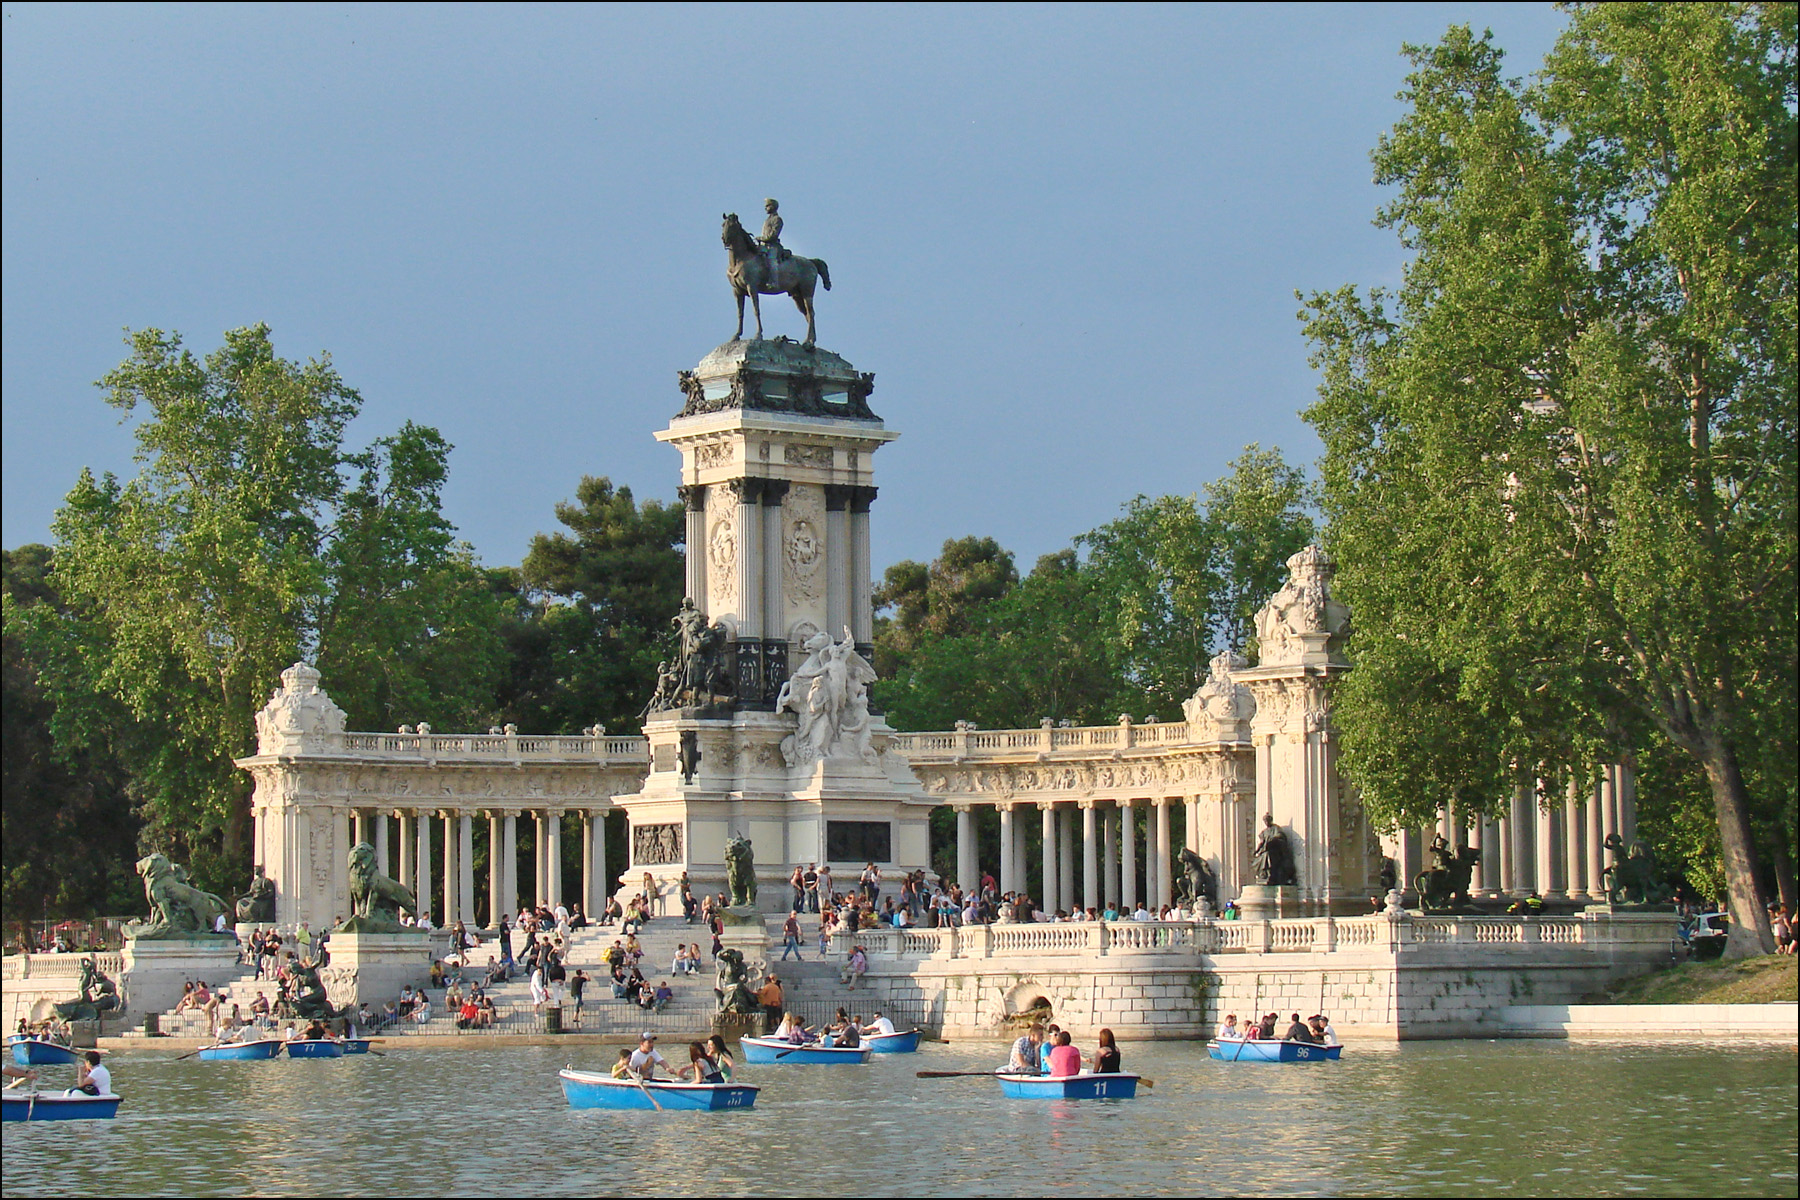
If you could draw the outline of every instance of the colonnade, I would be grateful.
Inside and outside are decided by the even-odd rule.
[[[1616,834],[1627,846],[1636,838],[1636,782],[1628,765],[1612,764],[1602,768],[1590,785],[1572,781],[1560,788],[1557,803],[1546,806],[1538,798],[1552,789],[1542,781],[1522,780],[1512,793],[1504,816],[1474,821],[1446,806],[1434,827],[1405,831],[1384,840],[1384,852],[1394,859],[1403,888],[1432,865],[1428,850],[1433,837],[1441,834],[1452,846],[1465,845],[1482,851],[1471,878],[1471,892],[1487,896],[1525,896],[1535,891],[1545,899],[1604,900],[1607,839]]]
[[[496,914],[516,914],[524,904],[580,903],[587,914],[603,910],[607,900],[605,811],[573,811],[564,809],[474,810],[385,808],[346,810],[354,824],[355,840],[374,846],[377,869],[410,889],[436,924],[473,923],[477,916],[476,821],[481,816],[487,823],[487,926],[493,926]],[[563,851],[568,836],[579,837],[581,870],[580,890],[572,895],[563,878]],[[529,823],[533,863],[529,891],[521,891],[518,854],[505,851],[519,845],[520,821]]]
[[[997,802],[1001,842],[997,879],[1001,892],[1029,892],[1042,911],[1101,909],[1113,904],[1128,910],[1140,903],[1153,910],[1173,904],[1180,889],[1174,876],[1171,809],[1180,804],[1185,809],[1183,842],[1187,848],[1198,850],[1200,798],[1160,797],[1143,799]],[[974,802],[952,804],[957,816],[956,839],[957,881],[968,888],[977,885],[981,877],[974,823]],[[1040,889],[1029,889],[1029,828],[1035,822],[1039,830]],[[1135,815],[1142,810],[1148,817],[1140,836]]]

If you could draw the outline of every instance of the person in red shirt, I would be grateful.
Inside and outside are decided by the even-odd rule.
[[[1069,1077],[1079,1073],[1082,1066],[1082,1055],[1071,1043],[1070,1034],[1065,1030],[1055,1034],[1056,1044],[1048,1051],[1049,1073],[1051,1077]]]

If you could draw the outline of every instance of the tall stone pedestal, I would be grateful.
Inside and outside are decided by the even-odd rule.
[[[757,982],[757,972],[766,970],[771,943],[760,911],[735,907],[725,911],[720,939],[722,947],[740,950],[746,965],[751,970],[751,981]]]
[[[214,986],[237,977],[242,969],[236,940],[222,934],[181,939],[127,940],[123,952],[123,969],[120,984],[124,1008],[136,1014],[165,1012],[181,1000],[185,983],[200,980]]]
[[[1236,901],[1243,920],[1266,920],[1311,915],[1301,897],[1301,890],[1294,886],[1276,886],[1253,884],[1243,888]]]
[[[435,943],[431,935],[414,932],[367,934],[335,932],[329,940],[330,964],[321,974],[330,1002],[337,1007],[366,1003],[374,1007],[397,997],[405,984],[420,986],[428,984]]]
[[[712,1019],[711,1032],[729,1041],[736,1040],[746,1036],[763,1036],[767,1032],[765,1015],[760,1012],[748,1013],[715,1013]]]

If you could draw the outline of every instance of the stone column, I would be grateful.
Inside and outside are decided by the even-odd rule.
[[[786,638],[782,567],[785,558],[783,512],[783,502],[789,489],[789,481],[768,479],[763,481],[762,506],[763,636],[767,639]]]
[[[597,914],[604,912],[609,886],[607,875],[606,811],[593,814],[591,834],[595,872],[591,887],[587,891],[587,903],[590,921],[597,919]]]
[[[764,636],[765,612],[762,591],[764,578],[761,504],[763,480],[755,478],[735,480],[738,515],[739,543],[735,567],[739,609],[738,636],[742,639],[759,639]]]
[[[1521,778],[1515,787],[1511,805],[1511,821],[1513,840],[1512,858],[1514,871],[1512,889],[1522,898],[1537,887],[1533,837],[1535,826],[1535,794],[1530,780]]]
[[[1057,812],[1058,840],[1058,884],[1060,907],[1070,911],[1071,915],[1080,907],[1075,887],[1075,863],[1073,839],[1074,811],[1065,805]]]
[[[1468,845],[1479,854],[1472,867],[1470,890],[1471,896],[1479,895],[1485,890],[1486,870],[1491,868],[1483,860],[1486,856],[1483,835],[1484,818],[1477,814],[1469,820],[1466,833]]]
[[[547,831],[547,886],[549,893],[548,903],[553,908],[562,901],[562,877],[561,812],[552,811],[548,814]]]
[[[362,809],[355,809],[352,814],[353,829],[352,834],[352,845],[367,843],[369,839],[369,813]],[[260,843],[256,846],[258,852],[256,861],[261,861],[261,848]]]
[[[454,814],[446,810],[441,813],[443,824],[443,849],[442,853],[443,885],[443,904],[439,924],[447,929],[461,918],[458,902],[458,883],[460,876],[457,851],[459,846]]]
[[[409,810],[400,810],[396,812],[399,845],[397,881],[413,893],[420,903],[424,904],[424,899],[418,896],[418,880],[414,862],[416,847],[416,835],[413,816]]]
[[[490,840],[488,891],[489,901],[489,921],[487,927],[497,929],[502,914],[511,912],[504,899],[505,873],[503,851],[502,817],[496,812],[490,809],[487,814]]]
[[[1185,797],[1184,828],[1184,847],[1198,855],[1202,851],[1199,834],[1200,814],[1200,796]]]
[[[458,872],[459,918],[471,926],[475,925],[476,912],[475,897],[473,827],[472,814],[465,812],[458,815]]]
[[[1058,881],[1056,847],[1055,812],[1052,803],[1039,802],[1041,831],[1041,882],[1039,908],[1044,911],[1053,913],[1057,907],[1057,887]]]
[[[685,588],[687,594],[696,604],[705,605],[707,595],[706,567],[707,547],[705,516],[706,486],[696,484],[680,486],[678,493],[685,506],[686,565]]]
[[[957,834],[957,882],[965,892],[979,888],[980,873],[976,859],[976,840],[973,828],[973,817],[970,805],[960,804],[955,806]]]
[[[1561,899],[1566,894],[1561,874],[1560,813],[1557,808],[1539,808],[1537,827],[1537,887],[1543,897]]]
[[[872,486],[861,486],[854,489],[849,508],[850,538],[850,622],[855,643],[868,644],[872,642],[872,573],[870,535],[870,508],[878,490]]]
[[[1121,896],[1122,916],[1135,908],[1138,896],[1137,887],[1137,870],[1135,844],[1135,818],[1133,804],[1130,800],[1119,800],[1121,836]]]
[[[349,896],[348,857],[352,844],[352,815],[349,809],[337,808],[332,811],[333,844],[330,849],[332,890],[330,905],[331,909],[330,918],[334,925],[338,919],[350,917]]]
[[[547,813],[541,810],[532,814],[534,821],[533,837],[534,859],[534,877],[532,894],[536,905],[548,904],[547,895],[548,874],[546,849],[547,843]]]
[[[501,851],[503,883],[501,913],[516,915],[519,907],[519,893],[517,843],[517,814],[508,811],[503,817],[502,826],[503,847]]]
[[[1589,895],[1589,886],[1585,878],[1586,862],[1581,842],[1581,838],[1585,817],[1581,806],[1582,788],[1578,781],[1571,779],[1565,798],[1563,817],[1563,832],[1565,863],[1565,886],[1570,899],[1581,899]]]
[[[1094,802],[1090,800],[1079,801],[1082,825],[1083,855],[1083,880],[1082,895],[1084,907],[1100,910],[1103,903],[1100,892],[1097,849],[1095,809]]]
[[[1104,827],[1103,837],[1104,899],[1102,907],[1108,904],[1119,904],[1121,895],[1120,882],[1119,843],[1118,834],[1120,821],[1117,805],[1109,805],[1101,813]]]
[[[1399,855],[1396,863],[1399,879],[1399,886],[1404,890],[1412,886],[1417,876],[1423,869],[1423,846],[1421,833],[1417,830],[1402,830],[1399,836]]]
[[[1619,815],[1618,790],[1616,786],[1608,789],[1603,794],[1605,802],[1595,805],[1601,826],[1601,839],[1600,844],[1603,850],[1606,841],[1616,835],[1622,837],[1619,827]],[[1603,861],[1602,869],[1611,863]]]
[[[377,869],[381,874],[394,876],[390,865],[389,836],[389,814],[384,810],[377,810],[375,814],[374,829],[374,845]]]
[[[849,625],[850,598],[849,593],[850,567],[849,537],[847,512],[851,489],[846,485],[828,485],[824,487],[826,503],[827,632],[835,639],[841,638],[843,629]]]
[[[1173,900],[1171,876],[1171,832],[1169,816],[1170,800],[1166,796],[1154,800],[1156,845],[1156,888],[1155,901],[1158,908],[1172,904]]]
[[[1488,842],[1495,848],[1490,852],[1498,855],[1497,872],[1493,877],[1496,892],[1503,895],[1516,890],[1516,873],[1513,852],[1513,837],[1510,818],[1500,818],[1492,824],[1493,833]]]
[[[432,853],[431,814],[429,810],[420,810],[416,813],[414,823],[417,843],[415,858],[419,886],[415,893],[423,911],[442,917],[442,909],[436,907],[431,869]]]
[[[1004,893],[1017,891],[1017,865],[1015,861],[1015,842],[1013,812],[1010,804],[997,805],[1000,822],[1001,861],[1000,872],[1000,891]]]
[[[1252,818],[1252,830],[1260,829],[1260,816],[1272,812],[1272,762],[1274,734],[1259,736],[1254,742],[1255,764],[1255,808]]]

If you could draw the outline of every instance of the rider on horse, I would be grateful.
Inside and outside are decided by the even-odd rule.
[[[791,257],[792,252],[782,245],[780,236],[784,223],[778,212],[778,201],[769,197],[765,202],[765,210],[768,215],[763,226],[759,242],[764,252],[771,279],[775,278],[775,272],[779,262]]]

